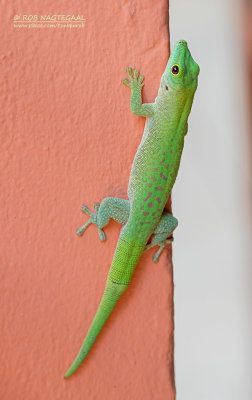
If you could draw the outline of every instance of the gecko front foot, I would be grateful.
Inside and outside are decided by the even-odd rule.
[[[103,230],[98,226],[98,222],[97,218],[99,207],[100,209],[100,205],[99,203],[95,203],[94,206],[95,213],[91,212],[88,207],[84,205],[81,209],[83,213],[87,214],[90,218],[87,223],[82,226],[76,230],[76,234],[79,236],[82,236],[86,229],[90,224],[93,224],[97,226],[99,237],[100,240],[103,241],[106,239],[106,236]]]
[[[131,88],[139,87],[140,89],[144,86],[143,79],[144,81],[144,76],[142,75],[139,76],[139,70],[135,69],[134,72],[131,67],[127,67],[126,71],[128,74],[131,80],[130,82],[127,78],[123,79],[123,83],[127,86]]]

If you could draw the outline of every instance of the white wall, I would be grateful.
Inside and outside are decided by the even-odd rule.
[[[199,85],[193,106],[180,170],[173,192],[173,213],[179,220],[179,225],[174,235],[175,239],[173,251],[175,290],[175,366],[177,393],[177,400],[252,400],[252,338],[251,307],[252,303],[251,240],[251,175],[249,169],[250,146],[247,116],[247,100],[245,94],[246,76],[240,24],[242,1],[228,0],[170,0],[170,22],[171,46],[179,39],[186,39],[193,56],[200,66]]]

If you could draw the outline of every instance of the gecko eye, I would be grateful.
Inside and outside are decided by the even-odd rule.
[[[171,71],[173,75],[177,75],[179,73],[179,69],[178,65],[173,65]]]

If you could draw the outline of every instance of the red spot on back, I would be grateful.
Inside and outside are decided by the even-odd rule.
[[[153,192],[149,192],[147,197],[144,199],[142,200],[146,201],[151,197],[152,193]]]
[[[163,180],[167,181],[167,177],[163,175],[165,174],[161,173],[160,172],[160,176]]]

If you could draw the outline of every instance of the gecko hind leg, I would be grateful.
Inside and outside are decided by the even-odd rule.
[[[172,243],[173,241],[173,237],[170,237],[177,226],[178,225],[178,221],[175,217],[170,214],[166,212],[165,211],[162,215],[160,220],[158,224],[153,233],[153,235],[150,243],[146,246],[145,251],[146,251],[153,247],[157,245],[159,247],[158,251],[154,254],[153,259],[154,263],[159,261],[159,257],[161,253],[164,248],[166,243]]]
[[[98,229],[99,238],[102,242],[107,238],[103,230],[103,229],[109,222],[111,218],[120,223],[124,225],[127,221],[130,213],[130,204],[129,200],[126,200],[118,198],[114,198],[108,197],[103,200],[101,204],[95,202],[94,207],[95,213],[91,212],[87,206],[83,206],[81,209],[83,213],[87,214],[90,218],[84,225],[76,230],[77,235],[82,236],[86,229],[90,224],[96,225]]]

